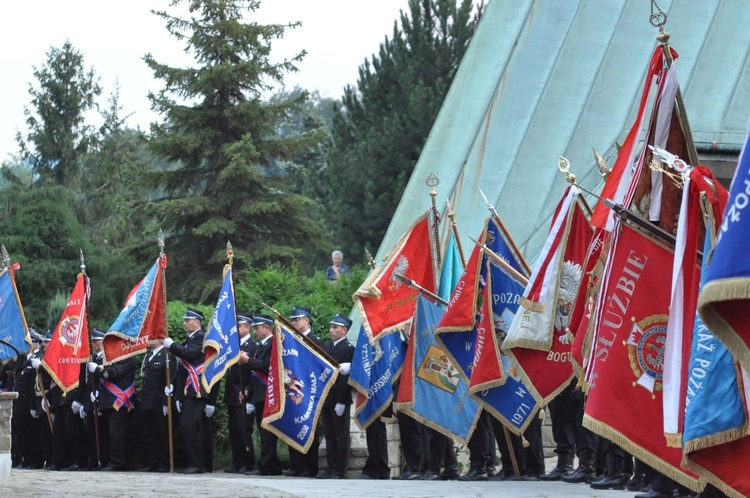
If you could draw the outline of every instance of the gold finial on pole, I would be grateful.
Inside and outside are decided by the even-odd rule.
[[[230,241],[227,241],[227,249],[226,249],[228,261],[229,265],[232,266],[233,264],[233,256],[234,258],[233,248]]]
[[[364,247],[365,252],[368,262],[368,264],[373,271],[376,267],[376,263],[371,254],[367,248],[368,247]]]
[[[433,224],[432,224],[435,254],[435,261],[438,272],[441,267],[441,255],[439,231],[440,216],[437,210],[436,201],[437,192],[435,188],[439,183],[439,179],[433,171],[426,179],[426,183],[431,189],[429,194],[431,198],[431,207],[433,219]]]
[[[84,255],[82,249],[79,249],[80,255],[80,269],[82,274],[86,275],[86,267],[84,259]]]
[[[663,27],[666,23],[667,19],[667,15],[662,11],[656,3],[655,0],[651,0],[651,13],[649,19],[651,25],[660,29],[660,33],[666,33],[667,39],[669,38],[669,34],[664,31]]]
[[[576,182],[576,176],[570,172],[570,163],[568,159],[558,154],[557,157],[558,158],[557,165],[558,169],[563,173],[566,174],[566,180],[568,183],[575,184]]]
[[[461,262],[463,267],[467,266],[464,253],[457,227],[457,224],[455,220],[455,214],[448,198],[446,198],[446,202],[448,215],[451,225],[450,225],[454,235]]]

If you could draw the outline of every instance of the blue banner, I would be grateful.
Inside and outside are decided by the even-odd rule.
[[[350,371],[349,384],[356,389],[358,393],[355,408],[355,421],[363,430],[375,420],[389,407],[394,395],[393,384],[400,376],[405,357],[406,345],[399,334],[389,334],[381,337],[373,347],[364,329],[360,328],[356,347]]]
[[[442,264],[438,295],[446,301],[450,301],[453,291],[463,272],[463,266],[455,237],[453,231],[451,232],[444,259]]]
[[[510,361],[501,351],[501,358],[505,380],[505,384],[476,393],[476,397],[482,402],[484,407],[514,433],[521,434],[526,428],[540,407],[528,388],[517,374]],[[498,346],[502,347],[502,342],[512,322],[519,305],[519,301],[525,289],[523,285],[513,279],[502,269],[498,263],[490,259],[491,288],[493,320],[498,340]],[[521,274],[526,275],[526,270],[511,249],[509,242],[495,220],[490,219],[487,229],[486,246]]]
[[[10,269],[4,268],[0,274],[0,339],[10,344],[17,349],[19,353],[24,353],[29,350],[31,345],[27,338],[27,331],[26,324],[21,305],[17,293]],[[17,353],[10,347],[0,343],[0,362],[5,362],[17,356]]]
[[[304,341],[302,336],[285,328],[277,323],[272,348],[268,380],[266,403],[263,416],[262,427],[274,433],[292,447],[303,453],[307,452],[313,441],[319,415],[325,399],[333,385],[338,374],[336,368]]]
[[[159,268],[158,260],[151,268],[148,273],[144,278],[131,292],[124,307],[112,325],[107,332],[107,334],[114,334],[132,340],[138,340],[144,322],[148,316],[149,307],[154,286]]]
[[[683,436],[683,447],[686,453],[705,447],[723,443],[744,436],[746,421],[740,378],[740,371],[732,354],[714,335],[704,324],[699,315],[696,316],[692,339],[691,355],[686,390],[686,403]],[[711,248],[710,234],[707,233],[703,251],[704,257],[701,272],[701,288],[710,274],[707,256]],[[715,256],[710,262],[716,262]]]
[[[206,354],[202,379],[203,386],[206,391],[210,391],[214,384],[218,382],[224,374],[239,358],[239,340],[231,266],[225,270],[224,282],[215,309],[212,315],[209,328],[204,338],[203,349]]]
[[[403,376],[401,390],[409,389],[411,401],[407,403],[398,403],[399,410],[449,437],[455,437],[466,442],[473,431],[481,411],[479,404],[470,397],[467,383],[436,342],[434,333],[444,312],[439,306],[420,296],[417,302],[414,331],[409,348],[414,357],[413,386],[402,385],[407,379]]]

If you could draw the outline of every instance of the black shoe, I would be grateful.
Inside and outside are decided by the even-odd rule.
[[[256,469],[252,469],[250,470],[246,470],[244,473],[244,475],[251,476],[257,476],[261,475],[260,471]]]
[[[231,467],[233,468],[228,468],[224,469],[224,473],[237,474],[244,474],[245,470],[244,468],[235,468]]]
[[[373,480],[377,479],[376,477],[366,474],[362,473],[355,479],[366,480]]]
[[[642,491],[643,481],[643,476],[636,474],[634,474],[627,482],[625,486],[628,491]]]
[[[460,474],[457,472],[459,471],[443,471],[439,476],[440,480],[447,481],[459,480]]]
[[[530,474],[523,474],[523,475],[511,477],[509,480],[516,481],[526,481],[530,482],[535,481],[539,481],[539,476],[534,475]]]
[[[504,471],[502,471],[491,477],[487,477],[489,481],[501,481],[512,480],[515,476],[512,474],[507,473]]]
[[[416,480],[420,478],[420,474],[419,473],[414,471],[409,468],[406,468],[400,475],[394,478],[396,480]]]
[[[160,466],[156,472],[161,473],[169,473],[170,471],[171,470],[167,467],[163,466],[161,468]]]
[[[419,478],[419,480],[427,480],[429,481],[440,480],[440,474],[436,474],[431,472],[432,471],[425,471]]]
[[[596,476],[594,472],[590,472],[579,469],[569,475],[564,476],[560,479],[566,483],[584,483],[591,484],[595,479],[596,481]]]
[[[120,467],[111,466],[107,466],[107,467],[102,468],[101,471],[106,472],[121,472],[125,470],[124,468]]]
[[[78,465],[77,464],[73,464],[69,466],[61,469],[59,470],[64,471],[78,471],[79,469]]]
[[[303,472],[303,470],[298,468],[296,469],[289,468],[291,469],[284,470],[282,473],[283,476],[288,477],[296,477],[300,476]]]
[[[148,466],[139,470],[139,472],[154,472],[157,470],[153,468],[149,466]]]
[[[45,468],[44,469],[44,470],[53,471],[59,471],[60,469],[60,467],[54,464],[43,467]]]
[[[541,475],[538,480],[545,481],[559,481],[564,477],[573,474],[573,469],[562,469],[557,467],[547,474]]]
[[[204,471],[201,469],[194,467],[188,467],[181,472],[184,474],[202,474]]]
[[[488,479],[485,469],[479,469],[473,468],[475,469],[470,469],[467,473],[463,475],[458,478],[459,481],[484,481]]]
[[[603,490],[607,489],[620,490],[625,490],[626,479],[625,477],[620,475],[621,476],[605,476],[595,481],[590,484],[591,488],[596,489]]]
[[[317,471],[307,470],[301,472],[298,476],[298,477],[307,478],[313,478],[317,477]]]
[[[646,493],[639,494],[635,495],[635,497],[633,498],[672,498],[672,494],[663,493],[652,489]]]

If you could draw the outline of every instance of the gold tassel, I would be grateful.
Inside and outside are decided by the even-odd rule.
[[[530,444],[526,439],[526,438],[522,436],[522,444],[524,448],[527,448],[531,445]]]

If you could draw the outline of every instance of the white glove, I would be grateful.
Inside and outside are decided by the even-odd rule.
[[[166,396],[171,396],[174,390],[172,383],[170,385],[164,388],[164,392]]]
[[[80,403],[77,401],[73,401],[71,407],[72,412],[75,414],[79,414],[80,411],[82,407],[81,403]]]
[[[42,361],[37,358],[32,358],[31,360],[31,364],[34,369],[38,370]]]
[[[245,406],[247,415],[251,415],[255,410],[255,406],[251,403],[246,403]]]
[[[44,412],[48,412],[48,404],[46,400],[47,399],[42,399],[41,407]]]
[[[164,405],[163,406],[163,416],[165,416],[165,418],[168,414],[168,406]]]
[[[79,415],[81,419],[85,419],[87,416],[87,414],[84,408],[82,406],[79,412]]]
[[[205,414],[207,418],[211,418],[213,415],[215,411],[215,406],[211,405],[206,405],[204,411]]]
[[[340,363],[339,373],[343,375],[348,375],[350,371],[351,365],[350,363],[342,363],[341,365]]]
[[[180,401],[178,400],[175,402],[178,413],[181,413],[182,407],[182,405]]]
[[[96,403],[99,393],[98,390],[94,392],[91,392],[90,395],[90,399],[92,403]]]
[[[163,340],[163,346],[167,349],[169,349],[174,342],[171,338],[168,337]]]
[[[95,362],[89,362],[88,361],[87,366],[89,373],[94,373],[99,367],[99,365]]]
[[[38,419],[39,416],[37,410],[33,409],[31,409],[30,412],[31,416],[36,419]]]
[[[345,405],[341,403],[336,403],[334,410],[337,416],[342,416],[344,413],[345,409]]]

